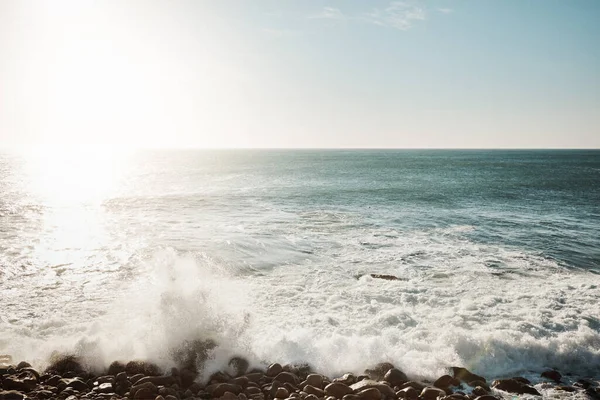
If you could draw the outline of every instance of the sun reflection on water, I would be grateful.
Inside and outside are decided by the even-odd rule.
[[[55,275],[61,279],[85,279],[82,273],[88,273],[90,268],[96,270],[104,266],[96,265],[101,261],[100,250],[110,244],[110,219],[102,203],[119,192],[129,157],[129,152],[78,148],[80,149],[38,151],[27,154],[25,165],[25,185],[29,194],[34,202],[42,206],[41,222],[37,237],[32,238],[34,248],[33,255],[40,267],[53,267]],[[74,274],[63,274],[65,269],[73,268]]]

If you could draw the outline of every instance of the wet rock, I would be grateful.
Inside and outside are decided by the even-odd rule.
[[[319,374],[310,374],[306,377],[305,381],[307,385],[310,385],[318,388],[322,388],[323,386],[323,376]]]
[[[558,383],[561,381],[562,377],[562,376],[558,371],[554,370],[547,370],[543,372],[542,371],[541,377],[542,377],[553,380],[554,382]]]
[[[39,390],[35,392],[34,392],[32,396],[32,397],[36,397],[40,399],[48,399],[54,397],[55,393],[53,391],[49,390]]]
[[[391,387],[385,384],[372,380],[368,379],[364,379],[350,386],[351,389],[356,393],[366,389],[375,388],[384,396],[389,397],[394,397],[395,393]]]
[[[25,399],[25,395],[15,390],[0,390],[0,400],[21,400]]]
[[[60,375],[63,377],[68,377],[69,374],[75,374],[83,373],[84,370],[78,358],[72,355],[54,355],[51,359],[51,363],[45,371]]]
[[[434,400],[438,398],[439,397],[445,397],[447,393],[443,390],[438,388],[428,387],[427,387],[422,390],[420,397],[424,400]]]
[[[122,372],[125,372],[126,369],[124,364],[118,361],[113,361],[110,365],[107,372],[108,375],[112,375],[114,376]]]
[[[115,375],[115,382],[124,382],[128,380],[126,372],[122,371],[124,372],[119,372],[119,373]]]
[[[52,375],[51,377],[45,380],[45,383],[50,386],[58,386],[59,382],[61,381],[62,377],[58,375]]]
[[[483,377],[470,372],[470,371],[465,368],[459,367],[452,367],[453,374],[454,378],[456,378],[468,384],[470,384],[470,382],[477,381],[487,382],[485,378]]]
[[[309,394],[312,394],[318,397],[323,397],[325,396],[325,392],[321,389],[311,385],[307,385],[304,387],[304,391]]]
[[[112,393],[114,392],[112,383],[107,383],[109,382],[100,384],[96,390],[99,393]]]
[[[352,389],[347,385],[341,382],[334,382],[327,385],[324,390],[327,395],[340,399],[345,395],[353,393],[353,389]]]
[[[410,381],[409,380],[405,373],[400,370],[395,368],[390,368],[385,374],[383,380],[387,381],[392,386],[398,386],[408,381]]]
[[[399,386],[400,391],[401,390],[410,387],[416,390],[420,393],[423,389],[427,387],[428,386],[420,382],[414,381],[409,381]]]
[[[246,388],[244,392],[248,395],[251,395],[261,393],[261,389],[255,386],[250,386]]]
[[[140,373],[139,373],[130,377],[129,380],[132,384],[137,384],[137,383],[140,379],[144,378],[144,374]]]
[[[373,367],[364,371],[366,375],[368,375],[370,379],[379,381],[383,379],[386,374],[389,370],[394,368],[394,367],[391,363],[387,362],[383,362],[377,364]]]
[[[343,396],[342,400],[361,400],[359,396],[354,394],[348,394]]]
[[[299,383],[299,378],[294,374],[290,372],[283,371],[276,375],[275,380],[276,380],[283,383],[283,382],[287,382],[296,385]]]
[[[480,386],[476,386],[472,391],[473,394],[477,396],[483,396],[489,393],[489,390],[487,390],[484,388]]]
[[[32,365],[25,361],[21,361],[16,367],[17,370],[20,370],[24,368],[28,368],[32,367]]]
[[[140,400],[154,400],[156,397],[156,392],[154,392],[150,389],[146,387],[143,387],[136,391],[133,395],[133,399]]]
[[[560,385],[555,387],[555,390],[557,390],[569,392],[573,392],[577,391],[577,388],[572,386],[566,386]]]
[[[257,383],[261,381],[265,375],[266,374],[264,374],[260,372],[256,372],[252,373],[249,373],[243,376],[245,377],[251,382]]]
[[[513,379],[502,379],[500,380],[496,380],[492,383],[492,387],[496,389],[505,391],[510,393],[540,395],[540,394],[535,388]]]
[[[409,386],[396,392],[397,397],[402,399],[411,400],[416,400],[418,397],[420,392],[414,388]]]
[[[158,393],[164,397],[168,397],[169,395],[177,397],[177,391],[174,389],[170,387],[161,387],[159,388],[158,389]]]
[[[273,397],[280,399],[284,399],[288,397],[289,396],[289,392],[286,388],[282,387],[279,387],[275,392],[275,396]]]
[[[240,376],[229,381],[228,383],[229,383],[241,386],[242,388],[246,388],[250,382],[248,378],[245,376]]]
[[[489,395],[485,395],[479,396],[474,400],[500,400],[499,398],[488,394]]]
[[[172,376],[145,376],[136,381],[136,385],[142,384],[146,382],[151,382],[157,386],[168,386],[176,383],[176,378]]]
[[[409,279],[403,278],[397,277],[397,276],[385,274],[370,274],[371,277],[376,279],[380,279],[394,281],[406,281]]]
[[[181,381],[181,385],[184,389],[185,388],[189,387],[195,380],[198,375],[196,371],[185,368],[184,368],[180,370],[180,374],[179,377]]]
[[[158,393],[158,389],[156,385],[151,382],[147,382],[142,384],[132,386],[129,391],[130,395],[130,397],[137,398],[141,398],[135,396],[139,393],[138,392],[143,390],[143,396],[148,396],[148,393],[153,394],[152,399],[154,399]],[[143,398],[147,398],[145,397],[140,397]]]
[[[221,400],[238,400],[238,396],[230,392],[225,392],[225,393],[221,398]]]
[[[282,372],[283,372],[283,367],[278,363],[273,363],[267,368],[266,375],[270,377],[275,377]]]
[[[312,394],[309,394],[304,397],[304,400],[321,400],[318,397]]]
[[[125,372],[129,375],[142,374],[145,376],[156,376],[161,375],[161,372],[157,365],[149,362],[143,361],[131,361],[126,364],[125,368]]]
[[[14,375],[10,375],[5,377],[2,381],[2,388],[6,390],[15,390],[21,392],[28,392],[34,389],[37,384],[37,380],[33,378],[28,377],[20,378]]]
[[[225,383],[229,382],[232,378],[231,376],[224,372],[220,371],[217,371],[219,372],[216,372],[210,376],[209,381],[211,383]]]
[[[70,388],[76,391],[81,393],[89,391],[89,387],[86,382],[83,381],[79,378],[76,378],[72,379],[62,379],[59,383],[59,388],[64,384],[65,388]]]
[[[531,384],[531,380],[530,382],[528,379],[521,377],[513,377],[512,379],[524,384],[529,385]]]
[[[483,388],[489,392],[490,390],[490,388],[488,384],[484,381],[479,380],[475,380],[468,383],[468,385],[472,387],[476,387],[478,386]]]
[[[367,389],[365,389],[358,392],[357,395],[361,400],[380,400],[382,396],[382,394],[377,388],[373,387]]]
[[[207,391],[214,397],[221,397],[226,392],[230,392],[236,394],[236,395],[242,392],[242,390],[241,386],[227,383],[218,383],[212,390],[208,390],[207,386]]]
[[[351,373],[347,373],[342,376],[343,377],[336,378],[332,381],[335,382],[339,382],[349,386],[357,382],[355,375]]]
[[[433,385],[438,388],[444,389],[449,387],[452,386],[457,386],[461,383],[458,379],[453,377],[449,375],[443,375],[434,382]]]
[[[165,395],[165,400],[180,400],[174,395],[167,395],[166,397]]]

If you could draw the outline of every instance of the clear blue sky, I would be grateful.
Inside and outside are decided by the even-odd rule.
[[[600,0],[462,0],[400,1],[316,0],[114,1],[68,0],[49,2],[7,0],[0,3],[0,146],[43,144],[93,144],[166,147],[521,147],[600,147]]]

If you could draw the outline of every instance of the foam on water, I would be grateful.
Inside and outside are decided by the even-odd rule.
[[[353,239],[344,253],[332,248],[327,261],[278,267],[267,274],[241,275],[204,255],[179,255],[172,249],[158,251],[122,281],[92,287],[97,300],[92,309],[75,301],[66,309],[32,317],[27,321],[9,321],[3,316],[1,352],[10,352],[17,358],[36,360],[41,364],[52,351],[75,351],[91,366],[104,367],[114,360],[150,359],[165,367],[173,365],[173,351],[184,343],[198,339],[212,339],[218,344],[205,367],[206,374],[224,367],[230,356],[245,355],[255,366],[270,362],[307,362],[317,370],[333,375],[349,371],[359,372],[378,361],[388,360],[414,376],[430,378],[444,374],[451,365],[464,366],[488,377],[510,376],[552,367],[580,375],[599,374],[600,340],[597,304],[600,299],[597,285],[586,272],[567,269],[548,259],[514,250],[471,243],[463,237],[465,227],[449,229],[414,232],[410,237],[390,230],[375,231]],[[371,263],[356,263],[357,253],[365,245],[378,248]],[[366,273],[391,273],[407,280],[387,281],[366,276],[355,277]]]

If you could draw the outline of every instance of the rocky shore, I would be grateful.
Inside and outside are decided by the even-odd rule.
[[[530,381],[522,377],[516,377],[488,382],[485,378],[460,367],[450,368],[447,374],[432,382],[415,380],[389,363],[380,363],[358,375],[348,373],[338,377],[329,377],[315,372],[307,365],[284,365],[273,363],[265,369],[249,369],[249,364],[244,358],[236,357],[231,359],[226,371],[214,373],[206,382],[202,382],[196,368],[191,365],[164,371],[150,362],[132,361],[127,363],[113,362],[108,369],[100,373],[87,371],[75,356],[64,356],[57,359],[43,371],[38,371],[25,361],[14,364],[10,356],[0,356],[0,400],[49,399],[74,400],[78,399],[103,400],[134,399],[164,400],[197,399],[248,400],[424,400],[492,400],[519,397],[541,398],[544,391],[549,388],[556,394],[550,397],[562,397],[561,393],[569,397],[600,399],[600,389],[597,381],[580,380],[568,385],[558,371],[550,370],[541,373],[540,382],[534,387]]]

